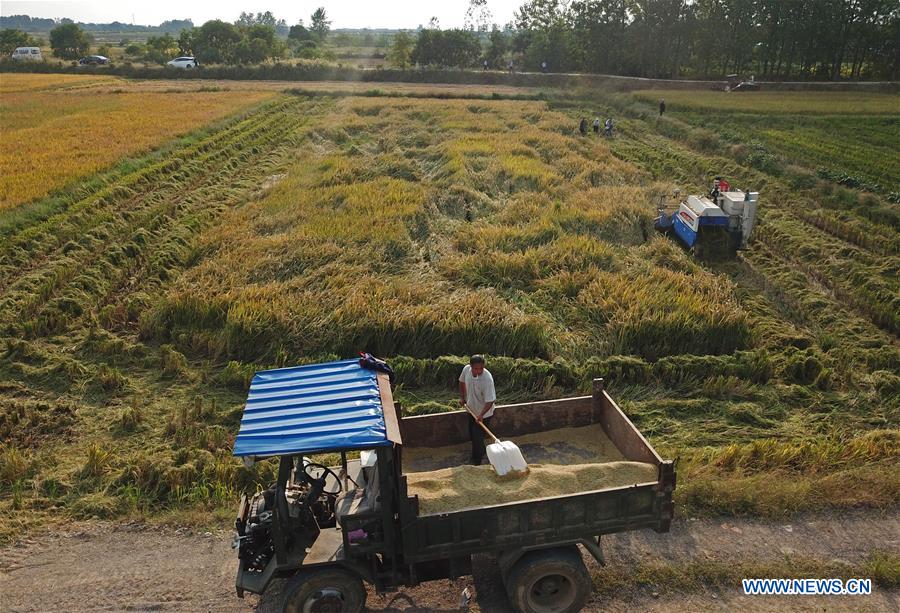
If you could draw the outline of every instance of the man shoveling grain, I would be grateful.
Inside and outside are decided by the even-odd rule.
[[[496,394],[492,375],[485,367],[485,360],[483,356],[473,355],[470,359],[470,364],[464,367],[459,378],[460,404],[469,408],[468,423],[469,433],[472,445],[472,464],[477,466],[481,464],[485,456],[486,451],[483,431],[477,422],[481,422],[490,428],[490,422],[494,412],[494,404],[496,400]]]

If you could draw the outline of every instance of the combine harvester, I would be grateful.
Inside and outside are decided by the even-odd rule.
[[[660,231],[673,234],[697,257],[703,259],[722,259],[735,256],[738,250],[747,248],[756,220],[758,192],[746,192],[730,188],[728,182],[717,177],[713,188],[708,196],[689,195],[685,201],[680,198],[680,191],[676,190],[674,196],[677,206],[666,205],[662,196],[655,227]]]

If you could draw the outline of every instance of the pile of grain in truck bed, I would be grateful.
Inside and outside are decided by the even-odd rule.
[[[570,465],[622,461],[626,459],[609,439],[602,427],[598,424],[581,427],[569,427],[513,437],[507,436],[501,431],[494,432],[502,440],[510,440],[516,444],[529,464],[551,464]],[[440,447],[417,447],[411,442],[403,447],[403,466],[404,474],[448,468],[468,463],[471,455],[471,444],[467,442],[456,445]]]
[[[420,514],[430,514],[453,511],[478,506],[499,504],[651,482],[657,479],[657,468],[652,464],[627,461],[599,424],[583,427],[565,428],[512,437],[504,436],[502,432],[494,432],[503,440],[510,440],[518,445],[529,465],[530,472],[525,478],[498,477],[489,465],[473,466],[468,464],[471,452],[471,443],[434,448],[403,446],[403,469],[408,481],[408,494],[419,496]]]
[[[425,472],[407,474],[409,495],[419,495],[420,515],[448,512],[479,506],[492,505],[589,491],[656,481],[657,469],[653,464],[625,461],[614,461],[599,463],[567,465],[529,464],[529,474],[523,478],[498,477],[489,465],[476,466],[465,465]]]

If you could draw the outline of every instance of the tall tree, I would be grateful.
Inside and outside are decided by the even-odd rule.
[[[480,42],[476,34],[468,30],[452,30],[426,29],[419,32],[412,54],[412,60],[421,65],[443,67],[457,67],[464,68],[476,65],[481,55],[481,47]]]
[[[235,60],[234,53],[235,46],[241,41],[242,37],[241,33],[237,26],[220,20],[212,20],[205,23],[200,27],[196,29],[193,38],[194,54],[201,63],[230,63]]]
[[[494,25],[490,33],[488,47],[485,53],[485,59],[491,67],[499,68],[503,68],[503,61],[510,47],[508,34]]]
[[[311,16],[311,23],[310,30],[318,37],[319,41],[324,41],[330,29],[331,22],[328,18],[324,7],[320,7],[315,10]]]
[[[764,75],[770,78],[809,78],[826,79],[895,74],[900,60],[900,4],[895,0],[574,0],[569,4],[561,0],[528,0],[517,10],[515,48],[532,67],[544,58],[552,67],[656,77],[687,75],[718,77],[731,73]]]
[[[487,0],[469,0],[469,4],[465,16],[465,28],[469,30],[476,30],[480,32],[486,31],[490,25],[493,15],[487,5]]]
[[[236,63],[243,64],[260,63],[279,54],[279,45],[276,39],[274,25],[268,25],[261,23],[255,23],[251,25],[240,28],[241,34],[241,39],[233,48],[233,59]]]
[[[179,50],[178,42],[169,34],[167,33],[157,37],[152,36],[147,39],[144,58],[147,62],[160,64],[164,64],[171,59]]]
[[[301,19],[297,24],[291,26],[288,35],[288,39],[294,42],[305,41],[309,41],[313,39],[313,35],[304,25]]]
[[[17,47],[38,46],[35,40],[28,34],[21,30],[10,28],[0,30],[0,53],[4,56],[9,56]]]
[[[394,68],[405,69],[409,68],[412,62],[412,53],[415,43],[414,39],[406,32],[402,31],[394,36],[392,44],[387,54],[386,58],[389,65]]]
[[[194,37],[196,28],[192,28],[188,29],[185,29],[180,32],[177,40],[178,52],[182,55],[190,55],[194,53]]]
[[[53,51],[53,55],[60,58],[70,60],[78,59],[89,51],[92,37],[76,24],[72,23],[69,23],[58,26],[50,31],[50,45]]]

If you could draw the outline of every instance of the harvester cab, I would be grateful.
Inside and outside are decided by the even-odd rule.
[[[759,192],[734,189],[724,179],[716,178],[713,188],[708,195],[690,195],[684,200],[677,189],[674,195],[675,206],[667,204],[665,197],[661,198],[655,225],[657,230],[672,234],[698,257],[708,259],[722,259],[734,256],[738,250],[747,248],[755,225]]]

